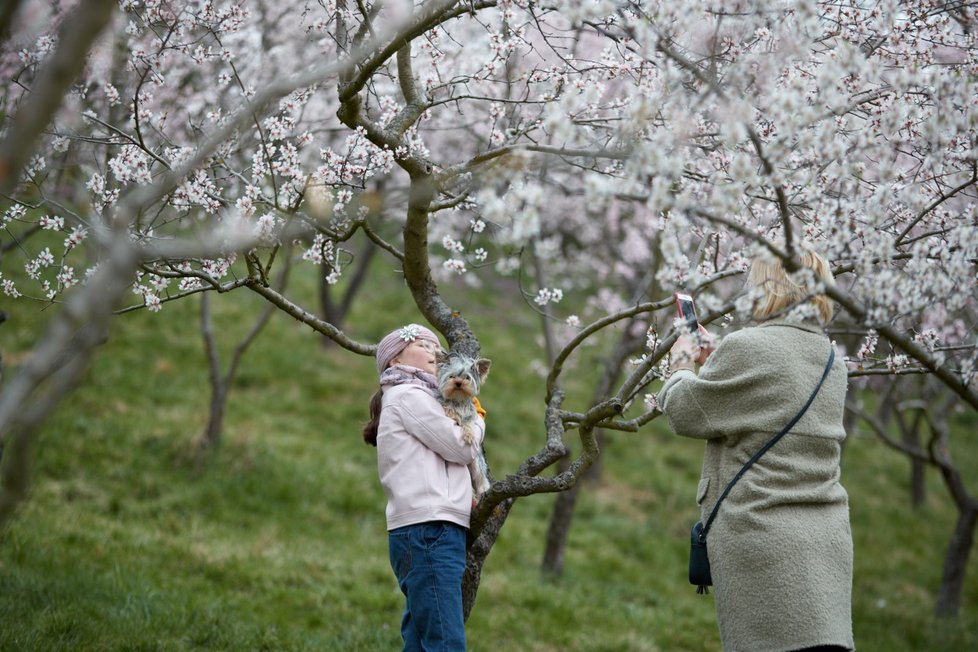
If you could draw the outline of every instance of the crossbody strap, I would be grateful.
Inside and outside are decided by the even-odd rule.
[[[830,342],[830,353],[829,358],[819,382],[803,407],[787,425],[750,458],[728,484],[714,506],[706,522],[699,535],[700,542],[705,542],[707,534],[722,502],[727,496],[733,487],[752,465],[784,436],[802,417],[810,406],[820,390],[832,367],[835,356],[835,347]]]

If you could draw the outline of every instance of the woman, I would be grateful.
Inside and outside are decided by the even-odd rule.
[[[387,334],[378,345],[376,356],[381,388],[370,401],[370,420],[364,428],[364,440],[377,447],[379,476],[388,500],[386,509],[390,562],[406,600],[401,626],[404,650],[455,651],[466,649],[461,590],[466,554],[466,534],[470,520],[473,490],[467,464],[474,459],[477,448],[462,441],[462,428],[447,416],[437,399],[436,354],[442,349],[435,333],[414,323]],[[472,432],[478,445],[484,437],[484,421],[477,419]]]
[[[726,651],[779,652],[802,650],[853,650],[851,617],[852,549],[847,493],[839,482],[847,371],[838,357],[814,400],[800,421],[747,471],[723,501],[708,536],[708,550],[715,590],[715,605],[722,644]],[[757,260],[753,262],[748,281],[761,297],[753,312],[760,325],[727,335],[715,351],[699,348],[689,337],[681,337],[672,348],[673,371],[657,397],[673,429],[678,435],[707,440],[697,499],[704,523],[722,491],[747,461],[800,411],[824,372],[832,344],[822,329],[832,316],[832,304],[826,295],[813,296],[787,275],[779,260]],[[801,262],[827,284],[833,282],[828,263],[817,254],[806,252]],[[703,364],[698,374],[693,371],[693,359]]]

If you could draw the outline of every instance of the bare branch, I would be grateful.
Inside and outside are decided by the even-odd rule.
[[[285,296],[273,289],[262,284],[255,279],[251,279],[247,287],[299,321],[309,326],[318,332],[328,337],[344,348],[360,355],[369,356],[375,355],[377,345],[369,345],[354,341],[341,331],[331,324],[323,320],[294,303],[288,300]]]

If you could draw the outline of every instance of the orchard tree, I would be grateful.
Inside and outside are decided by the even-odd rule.
[[[863,341],[850,359],[853,371],[930,375],[966,410],[978,409],[974,320],[978,223],[975,182],[978,175],[976,9],[951,2],[618,2],[610,0],[245,1],[170,0],[81,0],[71,14],[32,3],[19,9],[0,51],[4,88],[0,174],[6,237],[19,240],[31,228],[60,233],[55,251],[34,236],[3,258],[2,289],[7,295],[60,306],[59,316],[0,394],[0,441],[4,446],[0,525],[24,495],[30,443],[51,407],[75,385],[128,288],[149,311],[194,294],[250,290],[354,354],[371,355],[375,349],[290,299],[271,279],[289,260],[333,284],[365,254],[348,246],[357,233],[399,264],[413,303],[457,352],[478,355],[478,336],[438,289],[449,280],[477,283],[491,274],[516,274],[529,303],[563,324],[553,331],[542,387],[541,448],[496,481],[474,510],[464,590],[466,614],[474,603],[483,564],[518,497],[570,489],[598,457],[600,429],[636,430],[660,414],[653,394],[674,337],[671,293],[681,287],[695,294],[705,321],[745,319],[756,297],[743,289],[743,274],[753,256],[776,256],[814,292],[827,292],[841,308],[835,327]],[[562,382],[585,344],[608,341],[608,329],[625,326],[648,345],[618,379],[614,351],[589,403],[566,405]],[[799,250],[812,245],[831,259],[839,281],[825,288],[799,270]],[[569,291],[590,295],[586,314],[562,315],[560,300]],[[569,450],[564,438],[576,431],[580,451],[555,474],[545,475]]]

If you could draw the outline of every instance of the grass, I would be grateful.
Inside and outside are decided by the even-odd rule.
[[[160,315],[138,313],[121,317],[82,386],[48,422],[38,442],[32,495],[0,540],[0,650],[398,650],[401,599],[387,561],[382,492],[377,481],[374,450],[361,442],[359,431],[376,378],[372,360],[321,347],[318,336],[284,315],[276,315],[244,360],[230,400],[223,445],[209,466],[196,465],[187,453],[205,425],[208,402],[207,372],[197,329],[196,299],[168,304]],[[467,627],[471,650],[719,650],[711,597],[698,596],[685,580],[688,527],[696,515],[693,499],[702,444],[674,438],[658,420],[638,434],[613,433],[606,438],[603,479],[581,492],[561,580],[543,580],[539,571],[552,495],[519,500],[484,568],[480,595]],[[870,437],[854,435],[846,448],[842,480],[850,493],[856,557],[853,599],[857,647],[869,651],[978,649],[978,553],[970,560],[962,615],[956,620],[936,620],[930,616],[955,513],[938,476],[929,472],[927,504],[915,511],[909,507],[907,462]],[[541,356],[535,342],[538,318],[506,296],[448,290],[473,325],[494,365],[482,397],[489,412],[490,459],[497,474],[509,472],[543,443],[541,380],[527,371],[529,359]],[[351,330],[358,339],[375,340],[392,326],[417,317],[401,284],[373,285],[374,302],[351,315]],[[0,328],[7,377],[24,358],[44,313],[27,303],[6,304],[13,319]],[[260,298],[241,291],[217,298],[215,322],[226,355],[261,307]],[[955,453],[974,490],[978,458],[973,414],[956,422]],[[568,406],[575,410],[596,375],[596,351],[588,351],[578,367]],[[291,286],[311,296],[308,280],[297,279]]]

